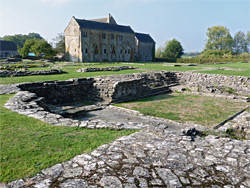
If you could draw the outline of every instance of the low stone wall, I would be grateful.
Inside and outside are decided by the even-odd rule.
[[[118,71],[132,69],[138,69],[137,67],[127,66],[121,66],[117,67],[99,67],[101,68],[97,67],[81,68],[76,71],[78,72],[90,72],[105,71]]]
[[[149,96],[170,91],[168,87],[177,83],[177,79],[175,73],[163,71],[161,72],[132,74],[126,75],[106,76],[90,78],[73,79],[65,81],[56,81],[40,82],[20,84],[19,86],[22,90],[31,92],[36,94],[40,97],[44,97],[47,103],[55,104],[62,103],[79,101],[84,100],[90,100],[94,101],[107,103],[125,101],[134,99],[146,96]]]
[[[68,73],[59,69],[52,69],[50,70],[46,70],[30,71],[12,71],[4,70],[0,70],[0,77],[10,77],[25,76],[42,75],[48,75],[57,74]]]
[[[213,93],[224,94],[248,95],[250,94],[250,77],[236,76],[229,76],[213,74],[196,73],[186,72],[176,72],[176,74],[179,80],[179,83],[182,84],[187,85],[187,87],[191,90],[195,92]]]

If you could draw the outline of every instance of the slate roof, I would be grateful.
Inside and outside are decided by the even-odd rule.
[[[136,34],[136,38],[141,42],[148,43],[155,43],[155,42],[149,34],[139,33],[134,33]]]
[[[15,43],[11,41],[8,41],[0,40],[0,51],[17,51],[17,47]]]
[[[81,29],[82,28],[93,29],[98,30],[111,31],[115,32],[130,33],[134,33],[130,26],[126,26],[111,24],[105,23],[94,21],[78,19],[75,18]]]

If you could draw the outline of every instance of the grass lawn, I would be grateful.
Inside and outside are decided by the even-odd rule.
[[[230,101],[225,99],[209,97],[198,96],[192,95],[186,95],[179,93],[174,93],[170,94],[167,94],[150,97],[130,102],[117,104],[115,105],[131,109],[136,110],[146,115],[156,116],[161,118],[170,119],[181,123],[188,122],[198,124],[209,127],[213,127],[219,123],[243,109],[250,105],[246,103],[238,103]]]
[[[145,72],[145,71],[136,70],[130,69],[132,70],[113,71],[109,71],[91,72],[76,72],[76,69],[62,69],[67,72],[68,72],[68,74],[64,74],[48,75],[42,75],[30,76],[10,77],[1,77],[0,80],[0,85],[3,84],[10,84],[28,82],[46,81],[57,80],[67,80],[73,78],[96,77],[94,76],[118,75],[119,74],[127,74]],[[29,70],[44,70],[49,68],[33,68]]]
[[[172,65],[184,65],[180,63],[144,63],[140,62],[128,63],[124,62],[116,63],[102,63],[76,63],[76,65],[65,64],[61,63],[55,63],[64,67],[61,69],[69,73],[68,74],[48,75],[44,76],[44,75],[17,77],[12,77],[0,78],[0,84],[10,84],[28,82],[44,81],[55,80],[67,80],[71,78],[77,78],[90,77],[110,75],[124,74],[139,73],[144,72],[147,70],[154,70],[159,71],[163,70],[168,71],[188,71],[197,70],[202,73],[217,74],[229,75],[242,76],[250,76],[250,63],[238,63],[216,64],[210,64],[194,66],[185,66],[175,67]],[[129,66],[138,67],[145,70],[137,70],[129,69],[131,70],[113,71],[87,72],[76,72],[76,70],[80,68],[95,67],[106,67],[121,66],[125,66],[125,65]],[[243,71],[219,70],[201,71],[207,67],[211,67],[215,68],[226,67],[240,69],[246,69]],[[41,70],[52,69],[48,67],[42,67],[40,68],[29,68],[28,70],[34,71],[35,70]]]
[[[200,65],[197,67],[208,67],[219,68],[226,67],[234,69],[246,69],[241,71],[224,70],[215,70],[203,71],[199,71],[200,73],[213,74],[231,75],[236,76],[243,76],[250,77],[250,63],[243,63],[237,62],[239,63],[233,63],[221,64],[205,65]]]
[[[133,133],[135,131],[128,131],[94,130],[71,127],[60,127],[52,126],[33,118],[13,112],[3,107],[2,107],[12,95],[0,95],[0,142],[1,146],[0,161],[0,182],[8,182],[13,180],[32,176],[44,169],[53,165],[70,159],[78,154],[91,151],[99,146],[110,142],[119,137]]]

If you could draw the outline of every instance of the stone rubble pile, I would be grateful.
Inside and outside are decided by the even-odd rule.
[[[76,71],[79,72],[90,72],[105,71],[118,71],[132,69],[138,69],[138,67],[126,66],[121,66],[117,67],[97,67],[81,68]]]
[[[0,77],[10,77],[25,76],[42,75],[46,75],[59,74],[68,73],[59,69],[49,69],[51,70],[46,70],[30,71],[24,71],[20,70],[16,71],[0,70]]]

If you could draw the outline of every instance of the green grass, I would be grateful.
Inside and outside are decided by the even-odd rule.
[[[1,146],[0,163],[0,182],[8,182],[13,180],[32,176],[44,169],[53,165],[70,159],[78,154],[89,152],[101,145],[108,143],[119,137],[133,133],[133,131],[92,130],[73,127],[58,127],[49,125],[41,121],[11,111],[3,107],[2,107],[9,98],[14,95],[0,95],[0,142]]]
[[[113,75],[124,74],[139,73],[144,71],[136,70],[130,70],[114,71],[110,71],[90,72],[76,72],[76,70],[74,69],[62,69],[67,72],[69,73],[67,74],[47,75],[28,76],[12,77],[1,77],[0,80],[0,84],[10,84],[28,82],[48,81],[55,80],[67,80],[73,78],[78,78],[91,77],[100,76]],[[32,68],[32,70],[43,70],[48,68]]]
[[[64,65],[63,70],[69,73],[68,74],[48,75],[44,76],[44,75],[17,77],[9,77],[5,78],[1,77],[0,80],[0,84],[10,84],[28,82],[46,81],[55,80],[67,80],[71,78],[77,78],[90,77],[110,75],[126,74],[146,72],[141,70],[133,70],[111,71],[89,72],[76,72],[76,70],[80,68],[95,67],[103,67],[124,66],[126,65],[148,70],[155,70],[159,71],[163,70],[168,71],[186,71],[197,70],[201,73],[216,74],[228,75],[241,76],[250,76],[250,63],[238,63],[216,64],[212,64],[193,66],[180,66],[182,67],[166,66],[167,65],[184,65],[180,63],[147,63],[137,62],[139,63],[134,62],[133,64],[129,63],[125,63],[121,62],[122,63],[95,63],[91,64],[83,63],[77,63],[75,66],[71,65]],[[217,70],[203,71],[201,70],[207,67],[212,67],[216,68],[225,67],[241,69],[246,69],[245,71]],[[37,70],[46,70],[52,68],[46,67],[42,68],[28,68],[32,71]],[[59,65],[62,65],[62,63],[55,63]]]
[[[209,127],[213,127],[241,110],[247,107],[249,105],[246,103],[238,103],[230,101],[225,99],[209,97],[190,95],[186,95],[179,93],[175,93],[171,94],[168,94],[151,97],[125,103],[115,104],[118,106],[136,110],[146,115],[149,115],[177,121],[182,123],[187,122],[203,125]]]

